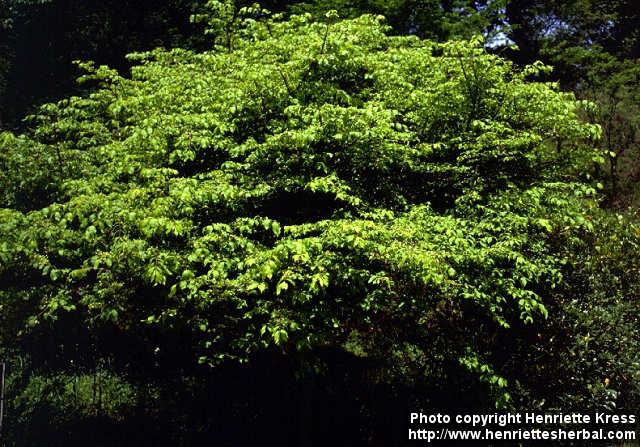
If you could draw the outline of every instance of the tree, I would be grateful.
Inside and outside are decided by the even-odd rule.
[[[525,55],[534,57],[538,51],[551,50],[559,46],[588,47],[592,45],[599,45],[607,52],[619,57],[633,59],[640,57],[640,41],[637,32],[640,13],[634,0],[616,0],[612,1],[594,0],[573,0],[569,1],[539,0],[532,1],[510,0],[507,4],[506,13],[512,32],[510,36]]]
[[[602,155],[608,165],[600,174],[608,195],[607,206],[623,209],[637,202],[638,148],[640,137],[638,130],[639,90],[637,60],[640,55],[640,37],[637,32],[640,14],[635,1],[621,0],[614,1],[584,0],[564,2],[540,0],[534,2],[514,0],[507,4],[507,17],[511,27],[511,39],[517,43],[519,50],[512,54],[514,60],[525,63],[540,59],[554,66],[554,78],[560,81],[563,88],[573,90],[578,97],[595,102],[599,106],[589,113],[588,119],[602,126],[605,135],[601,145]]]
[[[84,370],[107,364],[118,377],[164,378],[166,396],[179,379],[189,389],[212,374],[242,363],[252,376],[262,376],[265,357],[275,371],[291,361],[298,376],[322,377],[321,371],[346,362],[364,375],[364,383],[412,388],[429,408],[464,403],[484,409],[511,405],[516,375],[504,355],[502,337],[512,333],[527,350],[529,336],[541,327],[577,261],[568,251],[594,232],[595,188],[588,183],[600,128],[578,119],[586,105],[553,84],[529,81],[547,68],[539,63],[517,71],[512,63],[486,52],[481,39],[435,43],[414,37],[390,37],[381,17],[367,16],[341,22],[331,11],[322,24],[303,14],[287,20],[246,21],[242,39],[220,42],[213,51],[158,50],[129,56],[136,63],[127,79],[112,69],[85,64],[84,82],[97,86],[92,94],[42,106],[27,136],[3,135],[0,225],[0,343],[28,354],[32,371],[65,371],[71,363]],[[373,412],[375,400],[358,391],[357,399]],[[437,399],[438,392],[457,396],[461,400]]]
[[[310,12],[317,17],[331,10],[339,11],[342,16],[357,17],[363,14],[379,14],[385,16],[394,33],[405,35],[417,35],[423,38],[442,41],[452,38],[470,38],[475,35],[480,34],[491,36],[500,31],[504,31],[504,14],[505,0],[495,0],[472,1],[464,0],[398,0],[392,1],[364,0],[321,0],[292,5],[291,10],[295,12]]]

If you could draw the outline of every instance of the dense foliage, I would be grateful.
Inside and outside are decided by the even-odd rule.
[[[606,159],[605,170],[600,173],[606,186],[607,207],[625,210],[629,205],[637,206],[638,200],[637,182],[639,169],[640,134],[638,124],[638,112],[640,105],[640,74],[637,61],[640,56],[640,35],[637,28],[640,23],[640,10],[635,0],[576,0],[566,1],[544,0],[528,1],[512,0],[507,3],[506,14],[507,20],[511,27],[510,37],[518,46],[520,50],[511,54],[513,59],[524,63],[540,59],[554,66],[554,77],[562,83],[563,87],[574,91],[578,97],[587,99],[596,103],[599,107],[590,114],[588,119],[602,126],[604,135],[600,144]]]
[[[580,74],[573,87],[583,100],[560,89],[573,81],[549,82],[551,68],[539,62],[520,66],[486,49],[507,14],[515,41],[534,13],[551,20],[564,9],[543,16],[544,1],[502,11],[499,2],[321,2],[294,5],[292,16],[277,2],[267,5],[275,14],[243,2],[208,1],[191,19],[208,33],[208,51],[158,49],[129,54],[130,72],[81,62],[83,94],[45,105],[25,121],[25,133],[0,132],[0,354],[9,360],[7,429],[9,445],[145,445],[253,444],[272,440],[293,445],[334,442],[337,429],[345,445],[394,445],[404,438],[405,415],[410,408],[453,411],[635,409],[640,401],[640,335],[637,330],[638,229],[634,214],[619,215],[601,208],[629,184],[615,181],[632,160],[637,128],[637,68],[609,47],[584,48],[577,37],[567,46],[546,43],[561,33],[536,34],[535,55]],[[203,41],[179,32],[177,44],[198,47]],[[469,36],[482,29],[488,38]]]
[[[150,50],[157,47],[201,49],[208,48],[211,40],[227,38],[234,29],[230,24],[238,18],[240,9],[253,6],[252,0],[154,0],[119,1],[55,0],[0,0],[0,125],[18,127],[23,116],[44,102],[57,100],[79,92],[74,80],[79,74],[71,62],[75,60],[92,60],[126,72],[130,67],[124,56],[129,52]],[[461,0],[441,2],[430,0],[367,1],[337,0],[311,2],[268,0],[259,3],[273,12],[312,12],[319,18],[332,9],[339,10],[341,17],[357,17],[363,13],[384,14],[396,33],[413,34],[433,39],[444,40],[451,37],[470,37],[479,32],[494,33],[501,23],[503,0],[477,1]],[[201,19],[215,11],[218,27],[214,26],[207,39],[203,38]]]

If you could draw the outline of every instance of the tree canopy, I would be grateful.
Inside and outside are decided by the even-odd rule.
[[[600,210],[600,171],[608,155],[601,150],[597,105],[561,90],[558,82],[544,82],[551,68],[539,62],[521,66],[488,51],[482,36],[442,42],[395,34],[382,16],[369,14],[342,20],[337,12],[271,15],[253,6],[227,12],[219,1],[211,13],[199,17],[215,36],[211,50],[159,49],[130,54],[131,73],[80,62],[87,94],[44,105],[28,119],[28,130],[21,134],[0,133],[0,346],[5,355],[19,357],[29,367],[14,379],[19,414],[28,415],[34,395],[49,396],[55,388],[64,404],[50,403],[62,423],[95,416],[97,376],[106,392],[100,415],[118,426],[123,413],[138,422],[141,413],[160,421],[189,395],[223,396],[236,371],[248,371],[267,395],[273,379],[267,370],[284,371],[301,381],[325,380],[323,387],[353,390],[354,413],[374,426],[378,401],[363,391],[368,386],[384,387],[388,396],[419,390],[411,399],[429,408],[468,406],[482,411],[536,405],[554,408],[612,404],[632,409],[640,392],[623,385],[637,376],[638,335],[632,329],[637,303],[620,301],[632,289],[625,266],[636,269],[637,227]],[[622,366],[612,373],[605,366],[614,347],[595,354],[586,340],[593,331],[602,332],[602,344],[622,333],[634,345],[618,355]],[[214,421],[222,415],[204,407],[175,417],[177,432],[203,418],[201,432],[222,437]],[[329,378],[340,366],[363,375],[358,379]],[[228,397],[242,415],[253,411],[242,397]],[[12,429],[34,445],[43,440],[14,424]],[[557,358],[588,352],[591,360],[562,363]],[[602,374],[609,374],[617,388],[602,385]],[[603,330],[613,317],[622,321],[616,329]],[[531,360],[535,355],[549,359],[542,365]],[[542,383],[547,376],[565,388]],[[298,423],[309,423],[303,409]]]

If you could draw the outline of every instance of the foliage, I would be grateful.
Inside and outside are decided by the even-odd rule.
[[[93,93],[41,107],[29,136],[3,135],[3,165],[13,170],[2,177],[4,209],[0,210],[1,342],[18,344],[34,357],[35,367],[57,368],[70,362],[95,368],[96,351],[124,375],[160,364],[168,373],[185,368],[223,368],[234,362],[253,364],[267,352],[301,360],[301,372],[319,367],[327,349],[371,365],[373,383],[425,383],[451,390],[460,374],[476,385],[479,406],[508,406],[511,400],[504,361],[497,356],[500,337],[537,325],[548,317],[548,300],[563,283],[563,271],[572,260],[564,249],[592,233],[593,186],[582,182],[598,157],[593,149],[600,127],[578,120],[584,105],[552,84],[528,81],[547,67],[537,64],[518,71],[507,61],[485,52],[481,39],[438,44],[413,37],[388,37],[380,16],[317,24],[304,15],[285,21],[249,21],[243,38],[208,53],[157,50],[130,56],[136,63],[130,80],[107,68],[83,64],[89,73],[81,80],[99,86]],[[50,357],[38,357],[34,346],[49,338],[60,348]]]
[[[598,106],[588,112],[586,117],[590,122],[599,124],[603,130],[603,137],[601,143],[602,153],[606,160],[605,172],[601,173],[606,182],[607,187],[608,205],[619,210],[638,203],[638,191],[636,185],[640,169],[638,158],[640,153],[640,69],[635,61],[621,60],[597,48],[586,50],[571,48],[557,57],[559,64],[570,65],[578,73],[583,72],[577,90],[580,95],[594,100]]]
[[[510,36],[520,48],[523,57],[530,58],[546,48],[551,48],[559,46],[588,48],[593,45],[603,48],[606,52],[619,57],[633,59],[640,57],[640,36],[637,31],[640,18],[640,13],[634,0],[571,0],[567,1],[547,0],[510,0],[507,4],[506,13],[512,32]]]
[[[58,439],[78,439],[89,434],[73,431],[83,426],[90,426],[108,436],[108,431],[99,428],[100,424],[116,425],[128,416],[129,409],[135,405],[135,392],[130,385],[107,372],[97,371],[92,374],[78,374],[70,375],[62,374],[51,376],[31,376],[28,383],[16,394],[16,398],[11,402],[14,420],[12,438],[21,440],[21,445],[35,445],[40,441],[54,442]]]
[[[470,38],[478,34],[482,34],[489,38],[505,28],[504,11],[506,2],[502,0],[489,0],[479,1],[457,0],[440,1],[432,0],[398,0],[390,1],[368,0],[320,0],[294,5],[291,9],[295,12],[309,12],[320,18],[323,13],[333,10],[339,11],[342,16],[357,17],[363,14],[374,14],[384,15],[395,33],[405,35],[409,34],[431,39],[443,41],[452,38]]]
[[[517,52],[512,53],[512,58],[524,63],[540,59],[555,66],[553,77],[559,80],[564,88],[573,90],[578,97],[594,102],[598,106],[588,113],[587,119],[603,128],[604,137],[600,146],[607,166],[598,174],[606,187],[607,199],[605,206],[619,210],[637,204],[638,150],[638,120],[640,103],[637,59],[640,55],[640,35],[637,30],[640,22],[640,15],[635,1],[625,0],[606,1],[594,0],[579,0],[565,1],[541,0],[531,1],[511,0],[506,9],[507,20],[511,26],[510,38],[520,47]]]
[[[56,100],[79,92],[74,82],[79,73],[71,63],[75,60],[95,60],[102,64],[108,64],[123,70],[128,68],[124,55],[129,52],[151,49],[160,46],[180,46],[197,47],[203,43],[200,30],[188,22],[194,1],[190,0],[135,0],[101,1],[91,0],[1,0],[0,5],[0,26],[0,46],[0,76],[5,86],[4,91],[0,90],[0,100],[1,124],[5,127],[17,127],[24,115],[31,112],[43,102]]]
[[[508,347],[512,362],[511,366],[517,375],[518,395],[528,397],[520,404],[526,408],[543,408],[549,411],[557,410],[568,411],[572,409],[583,411],[635,411],[640,394],[637,385],[640,374],[640,346],[636,322],[640,292],[637,280],[639,266],[637,217],[600,211],[593,215],[594,232],[588,237],[567,248],[573,259],[571,270],[564,275],[571,279],[565,282],[549,307],[553,315],[537,333],[531,334],[527,349],[515,349]]]

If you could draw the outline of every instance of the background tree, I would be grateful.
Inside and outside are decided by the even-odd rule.
[[[405,35],[415,35],[425,38],[442,41],[453,38],[469,38],[478,34],[490,36],[503,29],[505,24],[504,17],[505,0],[485,0],[481,1],[453,0],[442,1],[436,0],[398,0],[394,1],[362,0],[321,0],[319,1],[302,3],[291,8],[294,12],[310,12],[319,17],[324,13],[330,10],[336,10],[344,17],[356,17],[363,14],[380,14],[385,16],[394,33]]]
[[[506,5],[507,19],[511,27],[510,38],[518,45],[518,49],[511,57],[524,64],[540,59],[555,67],[553,77],[561,82],[563,87],[575,91],[578,97],[592,100],[598,104],[598,109],[589,115],[589,119],[603,127],[605,134],[602,144],[602,153],[608,166],[602,173],[608,196],[607,205],[618,209],[637,204],[637,182],[639,159],[638,146],[640,139],[638,132],[638,118],[640,85],[638,77],[637,59],[640,55],[640,35],[637,30],[640,19],[640,9],[635,1],[622,0],[616,1],[583,0],[564,2],[541,0],[532,2],[513,0]]]
[[[124,55],[133,51],[150,49],[160,46],[198,46],[199,31],[195,33],[189,20],[193,2],[185,0],[144,1],[3,0],[1,10],[5,15],[5,25],[2,40],[7,51],[5,59],[9,65],[5,75],[5,87],[1,99],[5,120],[9,124],[14,124],[35,106],[49,100],[56,100],[78,90],[74,80],[79,74],[71,61],[78,60],[94,60],[100,64],[106,64],[122,69],[128,68]]]

